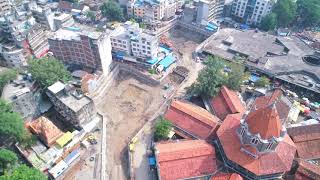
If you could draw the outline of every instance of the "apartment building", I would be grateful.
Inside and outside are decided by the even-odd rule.
[[[260,23],[263,17],[270,13],[272,9],[272,7],[275,3],[277,1],[271,0],[234,0],[232,6],[231,15],[237,20],[243,21],[249,24],[253,24],[256,25]]]
[[[199,24],[205,25],[209,22],[216,20],[223,17],[223,12],[225,0],[199,0],[201,1],[197,2],[197,11],[196,22]]]
[[[45,29],[43,28],[41,24],[36,24],[30,29],[27,35],[27,41],[29,45],[29,48],[31,52],[31,54],[37,58],[39,58],[43,56],[48,52],[49,48],[48,40],[47,37],[47,33]]]
[[[74,23],[75,23],[73,18],[71,14],[61,13],[57,14],[56,13],[54,17],[53,18],[54,26],[54,30],[58,30],[58,29],[66,27],[70,27],[74,25]]]
[[[45,6],[41,7],[36,4],[33,7],[32,5],[31,11],[33,16],[39,24],[41,24],[45,26],[49,29],[53,31],[57,30],[56,29],[54,23],[54,19],[55,15],[54,14],[49,6]]]
[[[8,66],[6,67],[17,68],[27,66],[27,60],[29,56],[28,52],[24,49],[16,46],[14,43],[10,42],[1,42],[0,45],[0,53],[5,61],[3,65]]]
[[[9,13],[10,13],[11,9],[11,6],[8,0],[0,0],[0,17],[2,17]]]
[[[129,15],[141,18],[145,21],[159,21],[164,19],[168,19],[173,18],[177,9],[181,8],[182,4],[180,0],[158,0],[160,1],[154,0],[145,1],[141,0],[133,0],[128,2],[127,6],[127,10],[128,14]]]
[[[60,60],[64,63],[70,65],[75,65],[94,70],[102,70],[105,75],[109,73],[110,69],[110,65],[112,61],[111,48],[110,38],[106,33],[100,32],[95,31],[95,29],[87,26],[82,26],[78,25],[77,27],[72,27],[62,28],[52,34],[48,39],[50,50],[56,58]]]
[[[92,99],[86,96],[80,91],[71,85],[65,84],[59,81],[48,87],[48,89],[46,93],[53,104],[55,109],[63,118],[62,120],[78,129],[82,129],[83,126],[98,117],[98,114]]]
[[[120,26],[111,32],[110,31],[110,35],[112,50],[116,52],[118,51],[126,53],[127,55],[131,55],[135,57],[141,58],[154,57],[157,55],[159,43],[157,37],[143,32],[142,30],[137,23],[126,22],[124,25]]]

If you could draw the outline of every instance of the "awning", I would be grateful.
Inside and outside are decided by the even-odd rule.
[[[175,61],[174,57],[171,55],[166,56],[163,60],[162,59],[159,63],[159,65],[161,65],[165,68],[163,69],[167,69],[170,65],[174,63]]]
[[[74,135],[69,131],[67,132],[63,135],[63,136],[59,138],[56,142],[60,147],[64,147],[69,141],[71,141]]]

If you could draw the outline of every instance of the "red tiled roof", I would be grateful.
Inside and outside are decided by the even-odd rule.
[[[29,126],[30,130],[34,133],[39,136],[39,137],[47,146],[51,146],[57,139],[63,135],[63,132],[57,127],[48,119],[46,117],[42,116],[43,117],[40,117],[36,120],[32,121],[32,122]]]
[[[288,128],[287,131],[290,136],[293,140],[297,148],[298,156],[299,157],[305,159],[311,159],[320,158],[320,124],[315,124],[311,125],[301,126]]]
[[[161,143],[157,143],[155,147],[156,149],[156,158],[159,165],[158,169],[161,180],[172,180],[188,178],[200,176],[205,175],[209,175],[213,173],[217,170],[217,166],[215,154],[215,150],[213,146],[203,140],[187,140],[183,141],[169,142]]]
[[[218,94],[219,95],[211,99],[211,106],[218,118],[219,117],[223,121],[228,114],[243,113],[245,110],[245,108],[237,94],[237,93],[231,90],[230,90],[225,86],[223,86]]]
[[[259,109],[269,105],[275,102],[276,107],[279,115],[279,118],[282,120],[287,118],[290,110],[290,108],[284,101],[280,99],[282,94],[282,90],[281,89],[277,89],[269,96],[262,96],[255,99],[255,103],[254,104],[255,108]]]
[[[226,118],[218,130],[217,135],[219,139],[225,153],[228,159],[239,165],[258,176],[285,172],[290,170],[294,157],[296,150],[294,144],[288,135],[285,135],[283,140],[281,141],[273,152],[262,154],[257,154],[257,159],[255,159],[244,152],[241,151],[241,147],[243,147],[238,136],[236,132],[240,125],[240,119],[230,115],[226,117]]]
[[[274,105],[270,105],[263,108],[261,108],[257,110],[251,111],[248,115],[246,119],[249,129],[252,134],[257,134],[259,133],[262,138],[265,139],[269,139],[273,137],[280,137],[280,135],[282,128],[281,121],[280,121],[276,107]]]
[[[206,139],[214,135],[220,123],[219,124],[219,119],[204,109],[198,106],[186,102],[175,100],[171,103],[170,107],[164,116],[167,120],[171,121],[174,125],[195,136],[201,139]]]
[[[243,179],[239,174],[235,173],[227,173],[229,174],[224,174],[216,175],[211,177],[211,180],[243,180]]]
[[[320,167],[316,165],[301,159],[298,159],[297,161],[299,164],[299,166],[296,172],[295,176],[295,180],[316,180],[320,179]]]

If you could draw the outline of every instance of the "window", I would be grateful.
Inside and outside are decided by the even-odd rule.
[[[241,135],[241,137],[244,133],[244,128],[242,128],[240,133]]]
[[[143,49],[143,53],[146,53],[145,49],[144,51]]]
[[[150,45],[150,42],[147,42],[148,45]]]
[[[273,146],[273,142],[271,142],[267,145],[267,149],[270,150],[272,147]]]
[[[259,141],[255,136],[253,139],[252,137],[251,143],[255,145],[257,145]]]
[[[143,46],[141,47],[145,49],[147,47]]]

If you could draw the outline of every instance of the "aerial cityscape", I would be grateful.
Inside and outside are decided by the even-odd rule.
[[[320,0],[74,0],[0,0],[0,180],[198,180],[320,180]]]

